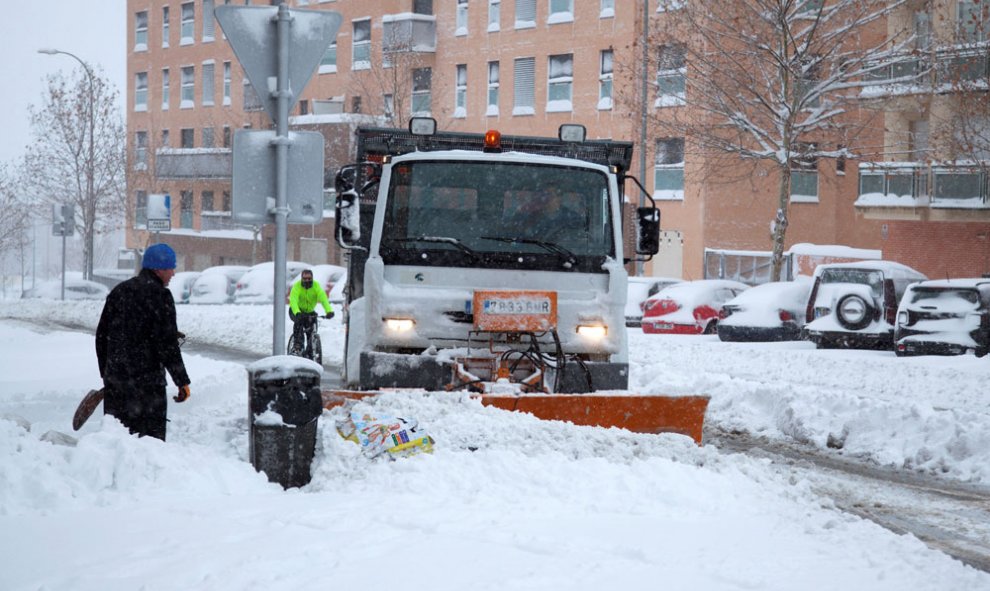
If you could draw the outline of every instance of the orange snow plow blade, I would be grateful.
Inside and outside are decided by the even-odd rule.
[[[568,421],[578,425],[622,428],[639,433],[677,433],[691,437],[697,444],[702,445],[704,418],[710,397],[701,395],[685,396],[658,396],[640,395],[616,396],[593,394],[555,394],[518,396],[485,394],[480,396],[482,404],[502,409],[529,413],[541,419]],[[376,395],[376,391],[358,391],[336,390],[323,392],[324,406],[329,409],[349,401]]]
[[[616,396],[589,394],[547,394],[547,395],[513,396],[483,395],[482,404],[504,409],[530,413],[540,419],[568,421],[578,425],[617,427],[640,433],[657,433],[668,432],[681,434],[692,438],[696,443],[701,444],[704,418],[709,400],[708,396],[646,396],[642,395]]]

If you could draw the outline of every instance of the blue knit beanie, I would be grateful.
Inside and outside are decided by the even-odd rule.
[[[145,250],[142,261],[142,267],[146,269],[163,270],[175,269],[176,265],[176,255],[173,249],[169,245],[162,243],[151,245]]]

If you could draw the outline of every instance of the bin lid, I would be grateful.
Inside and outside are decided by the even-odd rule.
[[[323,366],[311,360],[296,356],[284,355],[266,357],[247,366],[248,372],[257,380],[283,380],[301,376],[315,377],[319,378],[323,372]]]

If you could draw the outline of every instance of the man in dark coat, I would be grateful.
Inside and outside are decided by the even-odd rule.
[[[173,297],[167,286],[175,272],[176,254],[167,244],[156,244],[149,247],[143,255],[141,272],[136,276],[116,286],[107,297],[96,334],[96,349],[100,372],[104,382],[104,412],[115,417],[133,433],[165,440],[167,418],[166,369],[179,390],[175,400],[180,403],[189,397],[189,379],[181,356]]]

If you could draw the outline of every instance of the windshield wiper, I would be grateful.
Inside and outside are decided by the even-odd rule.
[[[480,255],[474,250],[467,246],[457,238],[442,236],[415,236],[411,237],[392,238],[385,240],[388,242],[418,242],[439,243],[450,244],[454,246],[459,250],[476,260],[480,260]]]
[[[489,236],[481,236],[482,239],[490,240],[513,244],[532,244],[541,247],[546,250],[563,258],[566,265],[573,265],[577,263],[576,255],[570,251],[556,243],[537,239]]]

